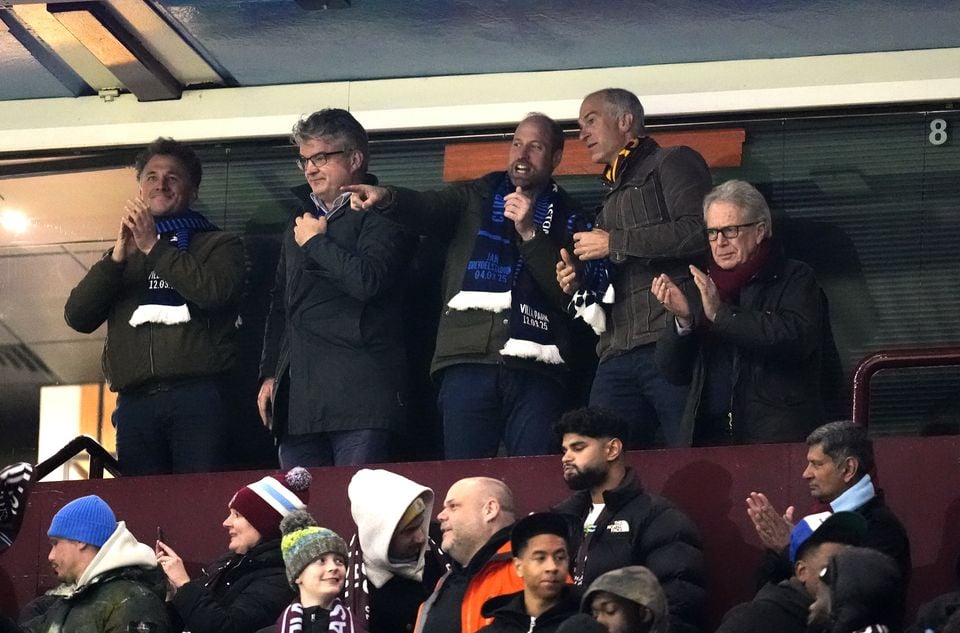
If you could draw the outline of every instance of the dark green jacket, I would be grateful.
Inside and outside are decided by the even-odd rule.
[[[526,359],[502,356],[499,352],[509,338],[507,314],[476,310],[457,311],[446,307],[449,300],[461,290],[465,270],[472,254],[483,216],[490,213],[496,185],[504,172],[494,172],[479,179],[433,192],[420,192],[396,187],[394,202],[388,213],[396,213],[396,219],[420,234],[434,236],[447,242],[448,246],[443,276],[443,310],[439,323],[431,372],[435,373],[446,367],[464,363],[498,364],[503,363],[516,368],[531,369],[552,375],[565,374],[565,366],[549,365]],[[562,356],[569,362],[569,319],[564,311],[570,298],[562,292],[557,284],[555,268],[561,246],[569,246],[570,236],[565,236],[559,244],[555,240],[561,232],[556,230],[550,237],[539,231],[532,240],[516,242],[526,264],[553,308],[550,314],[552,323],[556,323],[557,342]],[[580,213],[580,205],[561,188],[558,203],[573,213]]]
[[[68,325],[79,332],[91,333],[107,321],[107,333],[102,360],[104,374],[112,391],[121,392],[154,381],[210,376],[227,372],[234,363],[236,353],[233,340],[238,302],[243,289],[245,261],[242,243],[238,235],[218,231],[193,234],[186,252],[165,241],[159,241],[147,257],[137,250],[123,265],[113,262],[108,251],[71,292],[65,306],[65,318]],[[153,270],[185,299],[190,310],[191,320],[185,324],[169,325],[149,323],[134,327],[129,324],[129,319],[140,302],[149,274]]]
[[[144,570],[138,567],[122,567],[104,573],[69,596],[55,595],[42,596],[26,607],[21,617],[21,627],[28,633],[124,633],[131,631],[142,631],[152,633],[171,633],[168,616],[163,601],[165,586],[165,577],[159,569]],[[135,628],[142,623],[143,627]]]

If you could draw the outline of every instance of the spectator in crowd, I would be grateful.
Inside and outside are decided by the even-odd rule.
[[[297,592],[297,599],[284,610],[275,629],[281,633],[326,633],[331,630],[340,633],[358,633],[367,629],[354,622],[354,614],[341,598],[346,577],[347,544],[340,536],[327,528],[319,527],[311,516],[303,510],[295,510],[281,521],[283,559],[285,563],[287,579]]]
[[[890,557],[873,549],[857,547],[848,547],[833,556],[822,571],[816,599],[810,608],[811,624],[821,627],[830,633],[888,633],[899,630],[897,626],[902,615],[902,578],[896,562]]]
[[[581,603],[581,610],[592,613],[594,619],[603,625],[608,633],[667,633],[669,629],[669,620],[667,599],[655,574],[644,566],[628,566],[604,573],[594,580],[584,594]]]
[[[543,114],[531,113],[515,129],[506,171],[490,173],[479,179],[439,191],[422,193],[399,188],[350,187],[356,208],[383,208],[419,233],[444,239],[448,244],[443,283],[444,308],[439,324],[431,373],[440,378],[439,404],[443,419],[445,458],[450,459],[494,457],[502,439],[509,456],[546,454],[555,450],[549,429],[563,411],[566,398],[565,383],[569,353],[569,318],[564,310],[568,301],[553,279],[560,248],[571,243],[571,226],[584,221],[578,204],[550,178],[563,156],[564,134],[559,125]]]
[[[442,536],[441,548],[452,558],[449,570],[439,581],[434,591],[422,605],[414,633],[473,633],[492,621],[481,614],[482,605],[492,597],[523,590],[523,584],[512,564],[510,530],[516,518],[512,492],[502,481],[485,477],[472,477],[457,481],[449,489],[438,517]]]
[[[802,476],[809,486],[811,495],[818,503],[827,505],[832,512],[853,511],[862,515],[867,521],[867,532],[862,545],[888,554],[897,561],[904,583],[903,592],[904,596],[911,569],[909,540],[903,525],[885,503],[881,492],[876,489],[870,474],[874,469],[873,445],[865,429],[849,421],[838,421],[826,424],[814,430],[807,438],[807,465]],[[789,562],[785,554],[793,524],[794,506],[789,506],[783,516],[773,507],[765,494],[752,491],[747,501],[747,512],[768,552],[759,575],[760,582],[777,582],[790,576]]]
[[[957,559],[955,569],[955,581],[957,585],[955,590],[937,597],[920,606],[914,623],[908,628],[909,633],[944,633],[952,628],[953,632],[960,633],[960,559]]]
[[[777,583],[768,583],[762,587],[752,601],[735,606],[726,615],[717,633],[766,633],[771,630],[780,633],[803,633],[807,631],[810,606],[816,596],[820,583],[820,575],[830,558],[847,546],[861,544],[866,531],[866,522],[859,514],[851,512],[823,513],[806,516],[792,529],[789,549],[790,559],[793,563],[794,572],[791,578]]]
[[[493,622],[480,630],[486,633],[544,633],[556,631],[562,622],[578,612],[579,601],[569,584],[569,524],[562,516],[548,512],[528,515],[517,522],[511,531],[513,562],[517,575],[522,579],[524,587],[521,592],[493,597],[483,605],[482,613],[484,617],[493,618]]]
[[[674,317],[659,339],[656,353],[657,365],[670,382],[691,386],[684,413],[684,426],[694,426],[696,444],[798,442],[826,419],[820,391],[821,346],[826,317],[824,295],[811,268],[803,262],[787,259],[773,240],[770,211],[762,194],[747,182],[732,179],[714,188],[703,201],[703,213],[712,259],[705,272],[693,265],[688,268],[699,291],[699,301],[690,301],[666,272],[654,278],[650,291]]]
[[[293,128],[292,141],[299,149],[298,163],[307,182],[295,192],[304,195],[305,208],[284,235],[265,334],[258,405],[263,424],[271,426],[278,439],[281,467],[362,464],[389,461],[390,435],[403,421],[404,388],[403,374],[396,369],[404,365],[400,289],[395,274],[409,264],[415,244],[412,237],[382,215],[350,213],[349,194],[340,192],[344,185],[377,181],[367,171],[369,154],[367,132],[348,111],[326,108],[299,121]]]
[[[556,433],[561,438],[563,478],[574,494],[554,509],[568,515],[582,536],[575,557],[575,583],[586,588],[602,573],[625,566],[644,565],[658,577],[669,604],[672,630],[676,633],[698,630],[705,596],[705,573],[701,540],[697,528],[685,514],[668,500],[645,492],[635,471],[626,465],[623,439],[628,431],[626,422],[612,413],[597,409],[587,408],[565,413],[556,426]]]
[[[54,515],[47,533],[51,544],[48,559],[61,585],[29,604],[21,614],[20,624],[23,630],[30,633],[86,632],[99,633],[126,633],[131,630],[170,633],[172,629],[163,603],[165,586],[151,547],[139,542],[122,521],[118,522],[111,508],[99,496],[91,495],[70,501]]]
[[[134,162],[140,193],[126,202],[115,244],[71,292],[65,307],[66,324],[79,332],[91,333],[106,321],[108,345],[104,347],[103,366],[110,389],[118,393],[113,419],[120,467],[126,475],[201,472],[220,470],[226,465],[226,439],[229,433],[228,409],[222,394],[222,377],[233,365],[236,353],[233,341],[238,305],[244,283],[245,257],[239,236],[223,232],[190,207],[196,201],[202,174],[201,162],[192,149],[171,139],[160,138],[147,146]]]
[[[607,408],[630,422],[630,448],[652,446],[658,428],[668,446],[690,446],[693,428],[683,414],[689,388],[669,383],[659,372],[654,360],[655,344],[663,330],[674,325],[664,306],[650,302],[647,292],[654,278],[665,272],[684,289],[691,284],[688,266],[701,260],[707,251],[701,207],[702,199],[711,188],[711,177],[704,159],[694,150],[681,146],[663,149],[644,131],[643,108],[635,94],[613,87],[587,95],[580,108],[580,137],[594,162],[606,165],[603,181],[607,187],[598,223],[592,230],[575,233],[573,255],[581,262],[609,262],[614,293],[613,303],[606,308],[610,318],[605,318],[602,311],[594,310],[595,320],[586,315],[600,335],[598,353],[600,360],[590,396],[590,406]],[[587,309],[597,301],[609,300],[575,261],[565,250],[556,272],[562,290],[574,295],[574,305],[581,304]]]
[[[352,477],[348,489],[353,520],[357,527],[357,536],[352,540],[347,572],[347,598],[353,613],[368,616],[368,629],[380,633],[407,633],[413,629],[420,604],[429,596],[436,582],[445,570],[435,545],[430,542],[429,526],[434,504],[434,494],[432,490],[400,475],[384,470],[361,469]]]
[[[280,540],[280,521],[294,510],[305,508],[309,495],[310,475],[304,468],[295,468],[283,475],[267,476],[238,490],[228,504],[229,513],[222,526],[228,531],[230,553],[209,565],[201,576],[191,579],[182,560],[171,546],[161,541],[157,542],[157,559],[166,575],[171,596],[169,606],[179,630],[194,633],[251,633],[273,622],[291,600],[291,590],[286,578]]]

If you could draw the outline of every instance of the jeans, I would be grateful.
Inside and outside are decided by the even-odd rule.
[[[118,458],[123,475],[147,475],[217,471],[226,468],[226,441],[229,431],[229,422],[218,379],[214,378],[195,379],[157,382],[119,394],[112,421],[116,428]]]
[[[563,412],[566,393],[560,382],[535,371],[513,369],[502,365],[464,364],[449,367],[443,370],[439,401],[443,422],[445,459],[487,458],[496,456],[502,439],[509,457],[556,453],[559,447],[553,432],[553,425]]]
[[[281,468],[286,471],[295,466],[312,467],[320,466],[363,465],[388,462],[390,455],[389,446],[390,432],[382,429],[361,429],[363,430],[325,432],[294,435],[286,435],[280,440],[279,457]]]
[[[693,428],[684,428],[683,415],[690,387],[670,384],[662,375],[656,365],[654,357],[655,344],[648,344],[603,361],[599,364],[590,393],[590,407],[603,407],[628,421],[630,431],[629,448],[649,448],[656,444],[657,426],[667,447],[689,447],[692,443]]]

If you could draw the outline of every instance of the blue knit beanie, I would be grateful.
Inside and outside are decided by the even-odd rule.
[[[58,511],[54,516],[47,534],[50,538],[61,538],[73,540],[89,544],[99,548],[106,542],[116,529],[117,523],[115,516],[111,508],[99,497],[95,495],[89,495],[71,501]]]

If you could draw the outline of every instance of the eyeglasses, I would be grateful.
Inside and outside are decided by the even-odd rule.
[[[707,236],[709,241],[716,241],[719,234],[722,234],[725,239],[732,239],[738,237],[742,228],[752,226],[763,223],[763,220],[748,223],[732,225],[716,228],[707,228],[706,230]]]
[[[349,150],[343,150],[328,152],[318,152],[308,157],[299,156],[296,160],[296,164],[301,171],[305,170],[308,162],[312,163],[315,167],[320,168],[326,164],[330,156],[346,153]]]

